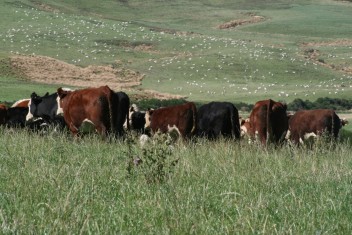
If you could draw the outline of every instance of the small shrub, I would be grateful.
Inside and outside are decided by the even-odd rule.
[[[168,135],[160,134],[162,135],[156,135],[151,142],[145,145],[139,150],[135,149],[136,143],[135,138],[128,137],[126,141],[128,145],[128,160],[127,171],[129,176],[135,175],[140,175],[140,173],[144,176],[147,183],[162,183],[166,181],[174,171],[174,167],[177,165],[178,159],[173,158],[173,154],[172,137]]]

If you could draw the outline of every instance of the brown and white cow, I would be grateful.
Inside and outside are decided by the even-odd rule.
[[[318,109],[316,110],[304,110],[298,111],[293,115],[289,119],[289,129],[286,138],[296,144],[305,142],[303,141],[312,137],[316,137],[322,135],[324,132],[328,137],[336,139],[342,126],[341,120],[333,109]]]
[[[117,135],[118,129],[117,116],[118,98],[112,90],[107,86],[103,86],[96,88],[88,88],[80,90],[70,91],[64,90],[60,87],[57,91],[60,98],[60,105],[62,109],[65,121],[71,132],[74,136],[78,135],[81,125],[86,122],[90,122],[94,126],[95,130],[103,136],[110,132]]]
[[[287,108],[286,104],[280,102],[276,102],[270,99],[256,102],[252,110],[248,121],[243,122],[241,128],[243,132],[245,128],[250,138],[253,139],[259,138],[258,139],[264,146],[268,143],[278,143],[283,141],[287,131],[288,127],[288,120],[286,112]]]
[[[0,104],[0,125],[2,125],[6,123],[7,119],[7,106],[3,104]]]
[[[176,132],[183,138],[190,138],[196,134],[197,116],[197,112],[195,104],[193,102],[189,102],[184,104],[166,107],[153,110],[148,110],[145,115],[146,123],[145,128],[150,129],[153,134],[159,132],[163,133]]]

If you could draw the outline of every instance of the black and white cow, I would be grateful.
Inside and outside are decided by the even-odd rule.
[[[198,110],[198,130],[197,135],[203,137],[211,139],[217,138],[221,135],[225,137],[230,137],[236,139],[240,139],[240,128],[238,111],[236,107],[232,103],[226,102],[211,102],[201,106]]]
[[[51,94],[47,93],[43,96],[38,96],[34,91],[31,95],[31,98],[28,105],[29,109],[26,118],[26,122],[29,123],[33,122],[41,118],[45,123],[49,125],[54,125],[64,129],[65,123],[59,103],[59,97],[57,93]]]
[[[133,130],[137,132],[142,134],[145,133],[145,127],[146,121],[145,116],[146,112],[144,111],[140,111],[136,104],[132,104],[130,108],[129,109],[129,122],[126,122],[124,126],[125,126],[126,129]]]

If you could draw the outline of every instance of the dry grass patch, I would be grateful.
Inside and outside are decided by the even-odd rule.
[[[27,78],[33,81],[51,84],[63,84],[80,87],[88,87],[106,85],[110,86],[113,89],[129,88],[140,85],[144,75],[132,70],[123,68],[115,68],[111,66],[91,65],[82,68],[56,59],[44,56],[36,56],[16,55],[11,58],[11,64],[15,70],[19,71]]]
[[[17,55],[10,58],[12,70],[19,73],[24,77],[32,81],[49,84],[56,84],[60,85],[64,84],[68,86],[81,87],[96,87],[106,85],[115,90],[121,90],[130,91],[131,95],[135,100],[156,98],[161,100],[170,99],[176,99],[185,98],[184,96],[161,93],[156,91],[137,88],[141,83],[145,75],[135,71],[121,67],[117,68],[110,65],[105,66],[99,65],[90,65],[86,67],[81,67],[64,62],[50,57],[40,56]],[[121,63],[116,60],[117,65]]]

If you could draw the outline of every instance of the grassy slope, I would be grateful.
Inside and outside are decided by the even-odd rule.
[[[0,45],[2,52],[32,53],[50,56],[83,66],[94,63],[102,64],[113,63],[117,60],[122,60],[126,66],[146,74],[142,87],[156,89],[161,91],[186,95],[191,100],[199,101],[220,100],[252,102],[269,97],[275,99],[290,101],[297,97],[314,100],[320,96],[347,97],[351,89],[351,78],[305,60],[303,50],[300,46],[302,42],[337,40],[350,37],[351,31],[345,29],[352,23],[349,14],[351,6],[332,2],[324,3],[301,1],[290,2],[286,1],[275,2],[239,1],[236,5],[225,1],[192,1],[156,2],[130,1],[124,4],[117,1],[105,1],[101,2],[89,1],[43,1],[54,9],[59,9],[61,13],[45,12],[32,9],[30,2],[11,4],[3,2],[1,27],[5,29],[0,37],[4,43]],[[218,30],[215,26],[230,20],[248,17],[248,11],[267,17],[267,21],[257,24],[229,30]],[[348,53],[351,49],[349,45],[345,46],[318,48],[326,61],[341,65],[349,63]],[[152,45],[152,50],[148,51],[133,50],[133,46],[146,43]],[[184,35],[164,33],[158,30],[175,30],[185,32],[193,32],[196,34]],[[347,85],[343,89],[338,87],[342,84]],[[333,53],[337,56],[328,58]]]

